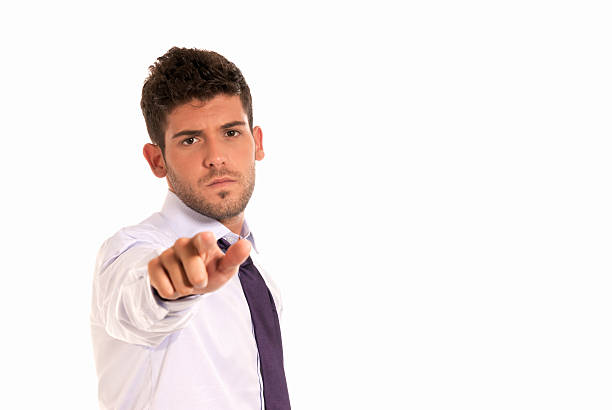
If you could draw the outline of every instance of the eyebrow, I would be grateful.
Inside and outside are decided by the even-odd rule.
[[[183,130],[173,135],[171,138],[172,139],[182,136],[198,136],[202,134],[202,130]],[[226,129],[238,126],[246,126],[246,123],[243,121],[234,121],[226,123],[220,126],[221,129]]]
[[[233,127],[240,126],[244,126],[247,124],[243,121],[234,121],[225,124],[220,127],[223,129],[231,128]]]
[[[188,135],[189,136],[196,136],[201,134],[203,132],[200,130],[183,130],[173,135],[171,138],[172,139],[182,136]]]

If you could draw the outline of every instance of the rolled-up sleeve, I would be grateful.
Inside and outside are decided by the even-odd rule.
[[[149,281],[148,262],[159,255],[168,247],[164,245],[138,241],[117,246],[117,241],[109,240],[102,245],[99,251],[95,269],[92,319],[105,329],[109,336],[128,343],[150,346],[157,346],[167,335],[186,327],[196,310],[198,295],[186,297],[176,301],[163,301],[153,290]]]

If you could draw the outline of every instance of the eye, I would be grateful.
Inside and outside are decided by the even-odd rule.
[[[189,137],[181,142],[183,146],[184,145],[193,145],[195,143],[196,137]],[[187,141],[191,141],[190,143],[186,143]]]
[[[237,137],[240,133],[239,131],[235,130],[229,130],[226,132],[226,136],[233,137]]]

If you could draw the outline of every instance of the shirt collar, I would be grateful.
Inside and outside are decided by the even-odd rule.
[[[202,214],[190,208],[173,192],[168,190],[161,212],[162,216],[166,219],[172,230],[180,237],[193,237],[199,232],[209,231],[214,233],[216,239],[225,238],[231,245],[241,238],[247,238],[256,250],[254,237],[249,228],[246,219],[244,219],[241,234],[242,235],[238,236],[217,220]]]

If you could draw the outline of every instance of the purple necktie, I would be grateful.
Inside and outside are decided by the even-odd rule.
[[[265,282],[249,256],[239,269],[239,279],[249,307],[260,359],[263,384],[265,406],[265,410],[290,410],[290,404],[283,363],[283,353],[280,326],[274,300]],[[231,244],[222,238],[217,241],[219,247],[225,253]]]

